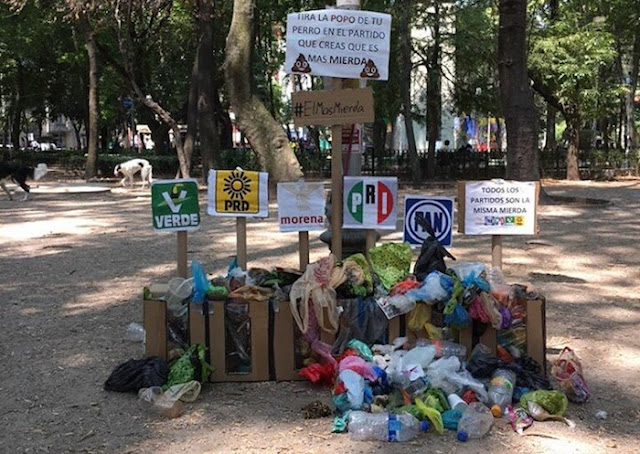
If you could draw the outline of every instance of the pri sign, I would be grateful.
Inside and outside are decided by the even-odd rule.
[[[278,211],[280,231],[284,232],[301,231],[324,230],[325,210],[324,183],[311,183],[297,182],[295,183],[278,183],[277,189]]]
[[[268,217],[268,174],[263,172],[245,171],[241,169],[234,170],[210,170],[208,180],[208,214],[212,216],[247,217]]]
[[[433,229],[437,239],[443,246],[450,247],[452,243],[453,209],[454,198],[442,197],[406,197],[405,202],[404,233],[404,240],[413,246],[420,246],[427,237],[427,231],[417,222],[421,218],[428,221]]]
[[[175,180],[158,180],[153,182],[151,188],[152,214],[154,231],[161,232],[195,231],[199,229],[200,223],[200,213],[198,199],[198,190],[197,181],[193,179],[179,179]]]
[[[343,228],[350,229],[375,229],[394,230],[396,226],[397,177],[380,178],[372,177],[344,177],[344,217]]]
[[[330,9],[287,14],[286,52],[285,71],[295,74],[305,74],[355,79],[388,80],[388,72],[391,26],[391,15],[366,11],[358,11]]]
[[[464,183],[464,216],[461,216],[462,232],[469,235],[535,235],[537,199],[539,187],[535,182],[527,182],[496,180],[491,181],[469,182]]]

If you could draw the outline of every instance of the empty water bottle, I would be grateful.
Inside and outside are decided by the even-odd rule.
[[[348,430],[351,439],[363,441],[366,440],[375,440],[395,442],[402,442],[411,440],[416,437],[421,430],[426,431],[428,427],[428,423],[420,421],[413,416],[407,413],[397,415],[386,413],[379,413],[375,414],[359,411],[354,411],[349,415],[348,426]]]
[[[436,351],[435,358],[448,357],[456,356],[462,361],[466,360],[467,350],[464,345],[452,341],[446,340],[434,340],[420,339],[417,341],[417,345],[432,345],[436,347]]]
[[[133,342],[145,342],[145,330],[140,324],[136,323],[130,323],[127,327],[126,340]]]
[[[491,412],[495,417],[499,417],[504,413],[506,408],[512,401],[513,391],[516,380],[516,376],[513,371],[505,369],[496,369],[493,375],[488,390],[489,405],[491,405]]]
[[[494,422],[494,418],[489,409],[483,404],[479,402],[472,402],[465,410],[458,424],[458,440],[465,441],[468,439],[476,439],[481,438],[487,434]]]

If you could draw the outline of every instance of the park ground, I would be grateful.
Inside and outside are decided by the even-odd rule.
[[[537,423],[520,438],[501,420],[486,439],[461,444],[450,433],[440,436],[429,433],[410,443],[352,442],[347,435],[330,434],[331,418],[304,420],[300,409],[316,398],[330,404],[329,391],[300,382],[205,385],[197,403],[189,404],[184,415],[174,420],[159,420],[145,413],[134,395],[104,392],[102,385],[114,367],[128,359],[142,357],[142,345],[125,341],[127,324],[142,320],[142,287],[153,282],[166,282],[175,273],[175,235],[159,235],[152,232],[149,190],[118,188],[113,181],[90,185],[111,187],[109,192],[87,192],[79,190],[86,185],[53,170],[35,189],[32,202],[10,201],[0,196],[0,256],[1,296],[0,363],[3,371],[0,389],[4,401],[0,414],[0,453],[369,453],[571,453],[640,452],[640,336],[637,331],[640,324],[640,179],[626,179],[610,182],[543,181],[548,194],[565,197],[560,203],[540,207],[538,237],[507,237],[504,242],[504,271],[510,283],[532,282],[547,298],[547,357],[551,362],[565,345],[574,348],[581,359],[593,397],[584,405],[570,404],[566,415],[577,424],[573,430],[559,422]],[[275,205],[270,206],[270,218],[248,221],[249,266],[265,268],[298,265],[297,234],[278,232]],[[223,274],[235,251],[235,221],[204,216],[201,231],[189,235],[189,258],[200,260],[210,274]],[[490,238],[455,235],[451,251],[459,260],[491,262]],[[456,196],[453,184],[400,190],[400,206],[406,193]],[[328,254],[327,247],[311,232],[311,261]],[[401,228],[381,241],[401,241]],[[600,409],[609,415],[602,421],[594,416]],[[588,203],[591,199],[606,200],[608,204]],[[207,202],[202,192],[201,207]]]

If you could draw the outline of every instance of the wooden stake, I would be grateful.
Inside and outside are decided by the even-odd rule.
[[[376,231],[373,229],[368,229],[366,230],[365,247],[365,254],[368,259],[369,257],[369,250],[374,247],[375,247],[376,241]]]
[[[178,276],[186,279],[187,277],[187,231],[178,231],[177,234],[177,272]]]
[[[298,231],[299,239],[299,265],[301,271],[305,271],[307,266],[309,263],[309,231]]]
[[[492,266],[502,269],[502,235],[492,235]]]
[[[246,271],[247,267],[247,254],[246,231],[246,217],[237,217],[236,220],[237,251],[237,264],[241,269]]]

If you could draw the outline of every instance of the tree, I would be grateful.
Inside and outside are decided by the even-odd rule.
[[[617,96],[620,87],[613,85],[599,85],[601,71],[614,63],[615,57],[614,39],[602,26],[593,21],[593,12],[585,14],[580,7],[571,8],[571,4],[566,4],[559,13],[558,20],[541,30],[533,43],[529,61],[529,74],[533,82],[533,87],[550,104],[562,114],[567,124],[566,134],[568,139],[567,162],[567,180],[579,180],[578,156],[580,143],[580,132],[584,119],[590,116],[595,118],[597,111],[609,105]]]
[[[252,64],[251,55],[255,37],[253,33],[255,6],[255,0],[235,0],[231,26],[227,38],[226,57],[224,65],[227,87],[227,92],[234,110],[239,128],[243,131],[259,158],[262,167],[268,171],[272,182],[297,180],[303,175],[296,157],[289,146],[288,139],[283,128],[271,115],[264,105],[251,90],[251,72]]]
[[[538,160],[538,137],[537,130],[538,118],[533,99],[533,95],[527,74],[526,36],[527,18],[527,0],[499,0],[498,65],[502,111],[505,117],[508,145],[506,178],[523,181],[539,179]]]

